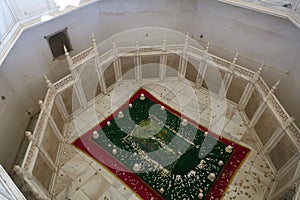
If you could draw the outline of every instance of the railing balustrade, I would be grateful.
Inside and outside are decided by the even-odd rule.
[[[55,132],[55,121],[50,119],[57,114],[62,116],[66,123],[85,109],[90,102],[87,102],[84,91],[88,88],[83,88],[81,77],[85,67],[90,66],[94,67],[98,77],[98,82],[101,93],[105,93],[116,85],[117,80],[122,78],[122,64],[119,58],[130,57],[134,58],[133,64],[135,68],[134,72],[134,77],[130,77],[132,81],[155,81],[166,80],[166,73],[163,73],[168,54],[175,54],[181,58],[178,63],[178,71],[184,75],[187,69],[186,65],[190,57],[199,61],[201,67],[213,67],[225,73],[226,81],[226,91],[234,79],[231,77],[237,77],[247,82],[246,87],[241,89],[245,91],[240,100],[243,105],[234,104],[244,113],[246,105],[251,104],[250,100],[255,88],[261,96],[258,100],[260,104],[250,120],[245,113],[245,120],[249,121],[251,131],[256,135],[258,141],[260,141],[259,136],[256,132],[256,125],[259,120],[266,109],[270,110],[278,123],[280,137],[274,133],[269,140],[275,141],[272,145],[261,142],[259,142],[262,152],[264,152],[278,180],[282,179],[285,174],[288,170],[296,165],[296,160],[299,159],[300,143],[300,131],[291,117],[280,103],[274,93],[277,85],[270,89],[260,76],[262,68],[257,72],[254,72],[241,66],[236,64],[237,55],[233,62],[222,59],[210,54],[206,51],[189,46],[187,39],[184,44],[168,45],[162,40],[162,45],[148,46],[140,46],[134,43],[128,47],[117,47],[116,42],[113,46],[113,48],[100,56],[95,45],[70,59],[67,51],[65,56],[73,62],[68,62],[71,74],[52,84],[47,79],[47,83],[49,88],[44,102],[40,102],[41,110],[36,127],[32,135],[27,133],[27,135],[30,140],[22,165],[15,168],[34,191],[38,190],[36,198],[45,199],[53,198],[54,181],[57,175],[57,159],[53,159],[42,142],[44,137],[48,134],[54,134],[59,142],[59,148],[64,142],[63,137],[57,137],[57,131]],[[142,76],[141,60],[145,56],[160,56],[159,75],[154,78],[148,79]],[[292,147],[296,150],[287,163],[280,166],[272,157],[275,150],[280,153],[281,149],[275,149],[280,142],[288,142],[293,141],[287,146]],[[40,160],[37,160],[39,156],[47,163],[52,174],[50,182],[51,185],[47,188],[39,183],[41,177],[35,177],[33,171]],[[203,76],[205,82],[205,70],[200,71],[204,74],[198,74],[195,83],[181,76],[174,75],[173,79],[180,79],[189,83],[198,88],[197,84],[203,85]],[[75,112],[67,112],[70,102],[72,107],[72,101],[73,91],[80,102],[79,109]],[[270,199],[275,198],[280,194],[275,190],[277,181],[276,181],[269,196]],[[290,187],[291,182],[283,184],[281,192]],[[58,113],[54,113],[52,108],[54,104],[58,107]],[[56,157],[59,158],[61,154],[60,148],[56,152]],[[294,178],[290,181],[298,181],[299,179]],[[182,55],[186,61],[182,60]],[[280,148],[288,148],[284,146]]]

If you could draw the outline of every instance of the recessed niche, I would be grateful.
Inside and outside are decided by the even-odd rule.
[[[68,51],[69,51],[73,50],[69,37],[67,30],[67,28],[65,28],[47,36],[45,36],[45,38],[48,42],[52,55],[54,60],[64,55],[65,54],[63,46],[65,45]]]

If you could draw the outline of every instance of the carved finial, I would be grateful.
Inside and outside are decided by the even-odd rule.
[[[271,98],[278,86],[280,82],[280,80],[276,82],[276,83],[271,89],[265,98],[265,102],[266,101]]]
[[[139,43],[137,39],[136,42],[136,46],[135,47],[136,53],[139,53]]]
[[[273,91],[273,94],[274,92],[277,88],[280,82],[280,80],[278,80],[274,86],[273,86],[271,90]]]
[[[69,56],[69,53],[66,46],[64,45],[63,44],[64,51],[66,56]]]
[[[189,33],[187,33],[185,39],[187,42],[189,39]]]
[[[166,45],[166,35],[164,35],[163,38],[163,45]]]
[[[232,63],[231,63],[229,68],[230,68],[233,73],[235,66],[238,56],[238,52],[237,52],[234,57]]]
[[[208,41],[207,44],[205,51],[208,52],[210,43]]]
[[[20,166],[19,165],[15,165],[13,169],[15,170],[13,171],[19,171],[20,170]]]
[[[265,62],[263,62],[256,73],[259,74],[261,74],[263,69],[265,65]]]
[[[96,42],[94,34],[92,31],[92,43],[95,47],[96,43]]]
[[[68,65],[69,65],[69,69],[73,68],[72,67],[72,61],[67,48],[64,44],[63,46],[64,50]]]
[[[53,86],[52,82],[50,81],[46,75],[47,74],[43,74],[44,77],[46,81],[47,87],[50,88]]]
[[[29,131],[25,131],[25,136],[28,137],[32,135],[33,134]]]
[[[234,65],[235,64],[237,60],[239,53],[237,51],[233,60]]]
[[[43,100],[39,99],[38,100],[38,105],[39,103],[41,110],[43,106]]]
[[[116,49],[117,45],[116,47],[116,43],[113,39],[113,49]]]
[[[43,104],[43,100],[39,99],[38,100],[38,104],[41,105]]]
[[[189,43],[189,33],[187,33],[186,36],[184,46],[185,51],[186,51]]]
[[[45,73],[43,75],[46,81],[48,81],[49,80]]]
[[[163,38],[162,50],[165,51],[166,49],[166,35],[164,35]]]
[[[253,83],[257,81],[259,78],[260,74],[261,74],[264,67],[265,63],[262,63],[262,64],[259,68],[255,73],[252,79]]]
[[[15,171],[17,175],[21,176],[23,173],[21,167],[19,165],[15,165],[13,169]]]
[[[38,102],[39,105],[43,104],[43,100],[39,99]]]
[[[13,168],[13,169],[19,177],[23,179],[25,175],[24,169],[19,166],[20,165],[15,165]]]
[[[28,140],[33,142],[34,144],[36,140],[35,138],[30,131],[25,131],[25,135],[28,139]]]

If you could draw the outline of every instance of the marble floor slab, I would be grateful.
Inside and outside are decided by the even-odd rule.
[[[260,152],[256,145],[257,141],[251,134],[247,124],[238,110],[233,106],[227,102],[221,102],[218,100],[213,100],[214,97],[204,90],[197,90],[186,83],[181,81],[167,81],[156,83],[143,83],[143,88],[147,90],[160,100],[166,103],[175,109],[181,111],[187,116],[212,130],[221,136],[239,143],[246,146],[251,150],[233,179],[224,195],[223,199],[247,199],[264,200],[267,194],[273,181],[273,174],[265,158]],[[101,94],[91,106],[74,118],[67,126],[64,136],[67,142],[64,144],[62,154],[60,157],[59,170],[55,185],[54,195],[56,200],[64,200],[68,199],[77,200],[135,200],[140,198],[127,186],[102,165],[85,154],[74,148],[71,143],[102,120],[109,115],[130,97],[140,86],[138,83],[126,83],[117,85],[114,91],[111,91],[105,95]]]

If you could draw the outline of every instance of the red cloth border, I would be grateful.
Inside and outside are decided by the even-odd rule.
[[[95,159],[101,163],[110,163],[112,166],[106,166],[109,170],[125,183],[136,193],[143,199],[151,199],[152,196],[155,199],[163,199],[152,187],[143,182],[138,176],[133,173],[129,172],[130,170],[121,163],[115,159],[107,152],[96,144],[90,141],[92,134],[95,130],[98,130],[106,125],[107,121],[111,121],[119,112],[127,107],[129,103],[131,103],[138,98],[143,94],[154,102],[158,104],[163,105],[166,109],[180,117],[187,119],[189,123],[190,123],[197,127],[204,132],[207,131],[209,135],[213,136],[218,140],[227,145],[230,145],[234,147],[234,150],[229,160],[226,164],[222,172],[220,173],[210,191],[206,197],[206,199],[220,199],[224,195],[225,191],[236,171],[238,170],[244,159],[250,150],[249,149],[224,138],[210,131],[206,128],[197,123],[191,119],[181,114],[181,113],[160,101],[154,97],[147,91],[141,88],[124,104],[118,109],[104,120],[98,125],[93,128],[72,143],[75,146]]]

